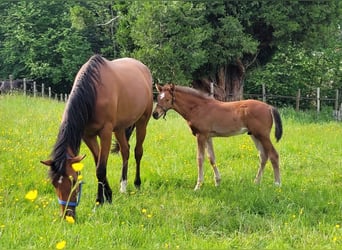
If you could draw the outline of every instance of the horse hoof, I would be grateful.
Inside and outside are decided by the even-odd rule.
[[[121,185],[120,190],[121,193],[126,193],[127,191],[127,180],[123,181],[121,181]]]
[[[200,188],[202,184],[201,183],[197,183],[194,189],[194,191],[200,190]]]
[[[276,182],[274,183],[276,187],[281,187],[281,183],[280,182]]]

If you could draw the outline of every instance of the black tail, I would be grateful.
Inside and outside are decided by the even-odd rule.
[[[273,118],[275,125],[275,135],[277,142],[281,139],[283,133],[282,122],[280,115],[277,109],[273,107],[272,108],[271,110]]]
[[[135,128],[135,124],[133,124],[133,125],[125,129],[125,133],[127,141],[129,142],[129,140]],[[114,144],[113,142],[113,147],[111,151],[113,153],[119,153],[120,151],[120,146],[117,140],[115,140]]]

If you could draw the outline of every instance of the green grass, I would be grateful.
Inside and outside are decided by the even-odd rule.
[[[157,248],[187,249],[191,248],[206,249],[342,249],[342,123],[327,120],[325,116],[310,115],[289,110],[281,110],[284,130],[283,138],[275,145],[281,157],[282,187],[278,188],[273,185],[273,170],[268,162],[262,183],[258,186],[253,183],[258,161],[257,153],[248,135],[214,139],[215,153],[222,178],[221,187],[215,188],[209,162],[205,161],[205,184],[199,192],[193,192],[197,177],[196,154],[196,142],[184,120],[172,110],[168,114],[165,120],[150,120],[142,163],[142,187],[140,191],[135,190],[133,183],[135,173],[133,155],[134,137],[131,142],[128,194],[119,194],[119,183],[121,168],[121,158],[111,154],[108,164],[108,175],[113,191],[113,203],[95,207],[97,183],[93,161],[88,150],[83,143],[80,152],[88,156],[84,159],[85,168],[82,173],[85,182],[75,224],[70,224],[60,219],[56,196],[47,176],[47,168],[38,162],[48,158],[55,140],[64,107],[63,103],[37,98],[14,96],[0,96],[0,249],[54,249],[59,241],[66,240],[66,249]],[[25,199],[25,193],[38,189],[38,198],[32,202]]]

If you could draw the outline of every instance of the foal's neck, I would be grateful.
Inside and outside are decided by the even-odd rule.
[[[192,120],[192,117],[197,115],[197,111],[198,109],[202,109],[201,107],[202,105],[206,105],[211,99],[207,99],[207,98],[191,94],[192,93],[183,92],[178,90],[177,92],[176,90],[174,105],[174,110],[180,114],[184,119],[188,121]]]

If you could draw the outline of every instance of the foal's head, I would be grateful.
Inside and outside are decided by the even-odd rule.
[[[81,195],[82,179],[80,172],[83,166],[80,162],[85,156],[77,156],[75,157],[67,157],[67,158],[62,169],[58,167],[55,161],[51,160],[41,161],[41,163],[45,165],[50,166],[50,175],[51,181],[55,189],[60,207],[62,216],[70,216],[75,218],[76,214],[76,207],[78,204]]]
[[[174,84],[167,84],[163,86],[156,84],[156,88],[159,93],[157,99],[157,104],[153,112],[153,115],[154,119],[158,119],[162,116],[166,117],[165,116],[168,110],[172,108],[175,99],[174,95],[174,91],[175,87]]]

